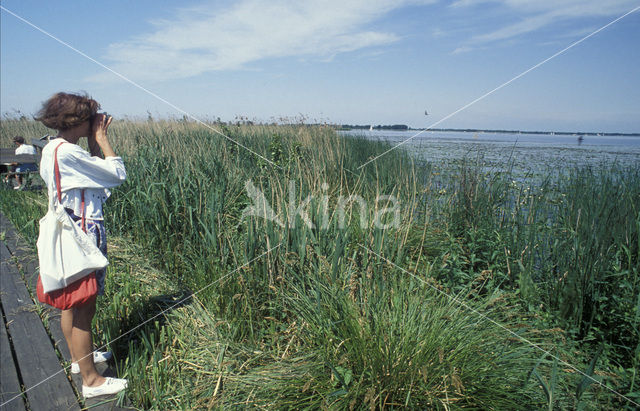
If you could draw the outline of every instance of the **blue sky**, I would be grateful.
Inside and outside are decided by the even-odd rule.
[[[259,121],[303,117],[310,122],[369,124],[403,123],[415,127],[429,126],[585,36],[640,5],[640,0],[528,0],[390,1],[362,0],[290,1],[286,0],[184,1],[146,0],[105,2],[2,0],[2,6],[198,118],[232,120],[238,115]],[[640,132],[640,11],[635,12],[440,124],[436,127],[578,131]],[[2,113],[35,113],[41,102],[56,91],[85,91],[101,102],[103,109],[117,116],[182,117],[181,113],[2,10],[1,15],[0,104]]]

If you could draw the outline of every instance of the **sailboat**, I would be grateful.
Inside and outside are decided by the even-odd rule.
[[[373,131],[373,125],[370,125],[369,131]]]

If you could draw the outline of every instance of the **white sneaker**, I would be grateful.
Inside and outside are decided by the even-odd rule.
[[[82,385],[82,391],[84,398],[90,398],[98,396],[106,395],[115,394],[127,388],[127,379],[122,379],[109,377],[105,377],[105,382],[99,386],[91,387],[86,386]]]
[[[94,351],[93,353],[94,363],[98,363],[107,361],[112,358],[112,353],[108,351],[106,352],[98,351]],[[77,362],[72,362],[71,367],[71,373],[75,374],[79,374],[80,370],[79,366]]]

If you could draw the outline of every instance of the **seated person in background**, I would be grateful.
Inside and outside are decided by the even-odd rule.
[[[15,153],[16,155],[25,154],[36,155],[37,153],[35,147],[31,145],[25,144],[24,138],[20,136],[14,136],[13,141],[17,146]],[[23,172],[34,171],[38,170],[36,163],[27,163],[23,164],[15,164],[15,172],[19,173]],[[22,177],[20,174],[16,174],[15,177],[17,185],[14,189],[20,189],[22,184]]]

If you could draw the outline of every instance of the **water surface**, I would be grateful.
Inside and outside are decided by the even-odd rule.
[[[479,132],[399,131],[376,130],[372,131],[355,130],[341,133],[348,135],[355,135],[378,141],[388,141],[392,146],[411,138],[411,140],[397,148],[406,150],[419,161],[434,163],[439,166],[454,165],[462,161],[478,163],[484,168],[496,171],[507,171],[511,164],[516,175],[530,174],[539,175],[562,172],[577,166],[598,166],[616,163],[632,167],[640,167],[640,137],[618,136],[585,136],[579,141],[579,135],[553,135]]]

